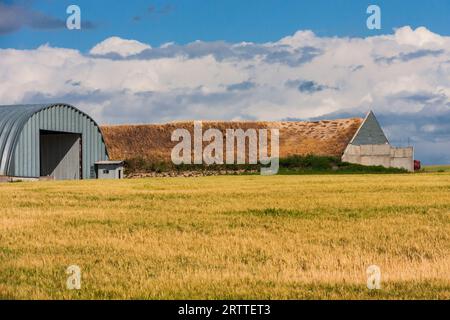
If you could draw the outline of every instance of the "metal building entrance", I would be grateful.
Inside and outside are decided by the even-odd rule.
[[[57,180],[76,179],[80,179],[82,170],[81,153],[81,134],[52,131],[44,131],[40,130],[40,176],[50,176]]]

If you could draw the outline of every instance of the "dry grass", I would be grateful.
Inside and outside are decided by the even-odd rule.
[[[190,178],[161,178],[136,180],[21,183],[0,184],[0,298],[24,299],[133,298],[153,299],[204,298],[337,299],[407,298],[450,299],[450,174],[405,175],[297,176],[229,176]],[[78,264],[82,270],[82,289],[78,291],[65,290],[66,269],[69,264]],[[366,287],[366,268],[372,264],[380,265],[382,273],[382,290],[370,292]]]
[[[424,172],[450,172],[450,165],[432,165],[428,166],[424,166],[423,169]]]
[[[216,128],[222,131],[225,136],[225,129],[241,129],[246,130],[250,128],[255,129],[276,128],[280,129],[280,157],[286,157],[293,155],[305,155],[312,154],[320,156],[341,156],[363,120],[359,118],[306,122],[217,122],[203,121],[203,132],[210,128]],[[177,128],[189,130],[193,136],[193,122],[173,122],[168,124],[103,126],[102,130],[111,158],[120,160],[134,158],[142,158],[156,162],[170,162],[171,149],[179,142],[171,142],[171,134]]]

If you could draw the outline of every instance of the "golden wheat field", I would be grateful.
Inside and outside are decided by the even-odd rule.
[[[225,176],[190,178],[162,178],[110,181],[43,182],[0,184],[0,299],[242,299],[450,299],[450,173],[426,173],[397,175],[342,175],[264,176]],[[66,290],[67,266],[77,264],[82,271],[81,290]],[[368,290],[366,268],[374,264],[381,268],[381,290]]]

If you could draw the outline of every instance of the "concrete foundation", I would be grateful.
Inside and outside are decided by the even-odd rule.
[[[41,180],[40,178],[36,178],[20,177],[1,176],[0,176],[0,183],[5,182],[32,182]]]
[[[402,168],[412,172],[414,171],[414,152],[413,147],[406,147],[402,148],[392,147],[390,144],[356,145],[349,144],[346,149],[342,157],[342,161],[369,166],[376,166],[380,165],[386,167]]]

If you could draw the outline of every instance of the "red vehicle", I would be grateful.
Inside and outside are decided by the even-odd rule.
[[[414,170],[417,171],[421,169],[421,162],[418,160],[414,160]]]

